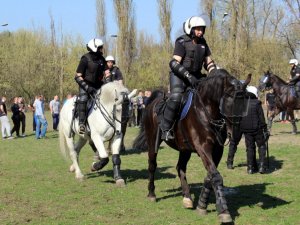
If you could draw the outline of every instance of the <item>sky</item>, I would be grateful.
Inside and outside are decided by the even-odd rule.
[[[9,0],[0,0],[0,24],[9,24],[6,26],[1,26],[0,31],[8,31],[13,32],[22,29],[30,30],[42,27],[49,31],[50,29],[50,11],[55,22],[57,31],[62,27],[63,34],[76,35],[81,35],[86,43],[96,35],[96,24],[95,20],[96,16],[95,0]],[[136,23],[138,32],[145,32],[149,35],[153,36],[155,40],[160,41],[159,28],[159,24],[157,0],[133,0],[135,9]],[[199,10],[200,0],[173,0],[172,15],[172,31],[171,35],[173,42],[182,28],[183,22],[190,17],[202,14],[203,13]],[[105,0],[106,12],[107,36],[114,35],[118,32],[113,6],[113,0]]]

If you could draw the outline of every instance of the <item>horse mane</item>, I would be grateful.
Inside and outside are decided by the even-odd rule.
[[[274,74],[268,71],[266,74],[270,75],[274,77],[280,81],[282,83],[286,85],[287,85],[287,82],[285,81],[277,75]]]
[[[222,84],[222,80],[226,77],[231,75],[224,69],[218,69],[214,71],[207,77],[203,78],[202,78],[197,88],[197,90],[201,93],[209,94],[211,100],[212,99],[218,99],[222,93],[220,92],[224,89],[220,88],[216,88],[218,87]],[[212,86],[213,88],[214,91],[212,91]]]
[[[118,100],[122,92],[128,93],[128,89],[122,84],[118,82],[110,82],[103,85],[100,90],[100,101],[105,104],[108,104],[114,102],[116,98],[118,98]]]

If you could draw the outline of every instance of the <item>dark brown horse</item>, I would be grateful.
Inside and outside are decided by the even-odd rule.
[[[238,99],[244,99],[245,89],[246,85],[250,82],[251,76],[249,75],[247,81],[244,85],[238,80],[229,74],[226,70],[221,69],[213,72],[214,73],[200,82],[196,90],[194,90],[194,97],[190,108],[185,118],[176,122],[174,128],[175,140],[166,142],[170,147],[179,151],[179,157],[176,169],[180,178],[183,195],[183,204],[185,208],[193,208],[193,204],[188,183],[186,177],[186,167],[193,151],[200,157],[207,172],[207,176],[204,180],[203,187],[199,199],[197,210],[200,214],[206,214],[209,194],[213,189],[216,197],[216,205],[220,221],[224,223],[233,221],[229,213],[223,189],[223,179],[217,169],[223,153],[224,145],[227,136],[227,132],[232,133],[231,125],[232,119],[244,113],[241,106],[245,102],[238,102]],[[139,135],[135,140],[134,147],[139,148],[143,148],[145,144],[148,150],[148,173],[149,171],[148,198],[153,201],[156,200],[154,180],[154,176],[157,165],[157,150],[162,141],[160,138],[161,131],[158,126],[159,120],[157,113],[157,109],[163,98],[161,96],[156,98],[146,107],[144,115],[143,125]],[[228,125],[226,131],[226,124]]]
[[[300,98],[295,97],[291,93],[291,86],[289,86],[286,82],[276,75],[273,74],[268,71],[263,76],[260,81],[259,87],[257,88],[261,91],[272,88],[274,91],[276,107],[274,111],[270,113],[270,115],[268,119],[268,125],[270,130],[272,123],[272,122],[275,116],[279,114],[280,112],[285,111],[286,111],[288,116],[290,117],[292,126],[293,127],[292,134],[297,134],[297,129],[294,114],[294,110],[300,109]]]

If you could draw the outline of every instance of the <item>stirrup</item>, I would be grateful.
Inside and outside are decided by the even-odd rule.
[[[84,124],[80,124],[79,127],[79,134],[84,134],[86,130],[86,128]]]
[[[161,139],[166,141],[173,140],[174,140],[174,138],[173,131],[171,130],[166,130],[162,132],[162,134]]]

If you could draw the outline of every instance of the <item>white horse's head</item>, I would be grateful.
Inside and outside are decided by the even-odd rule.
[[[137,89],[135,89],[131,92],[129,93],[128,89],[121,83],[117,82],[111,82],[102,86],[99,92],[99,101],[104,107],[107,112],[113,112],[113,117],[115,121],[116,119],[116,130],[120,130],[121,125],[120,120],[121,122],[122,108],[122,103],[123,103],[125,99],[130,99],[129,100],[137,94]]]

